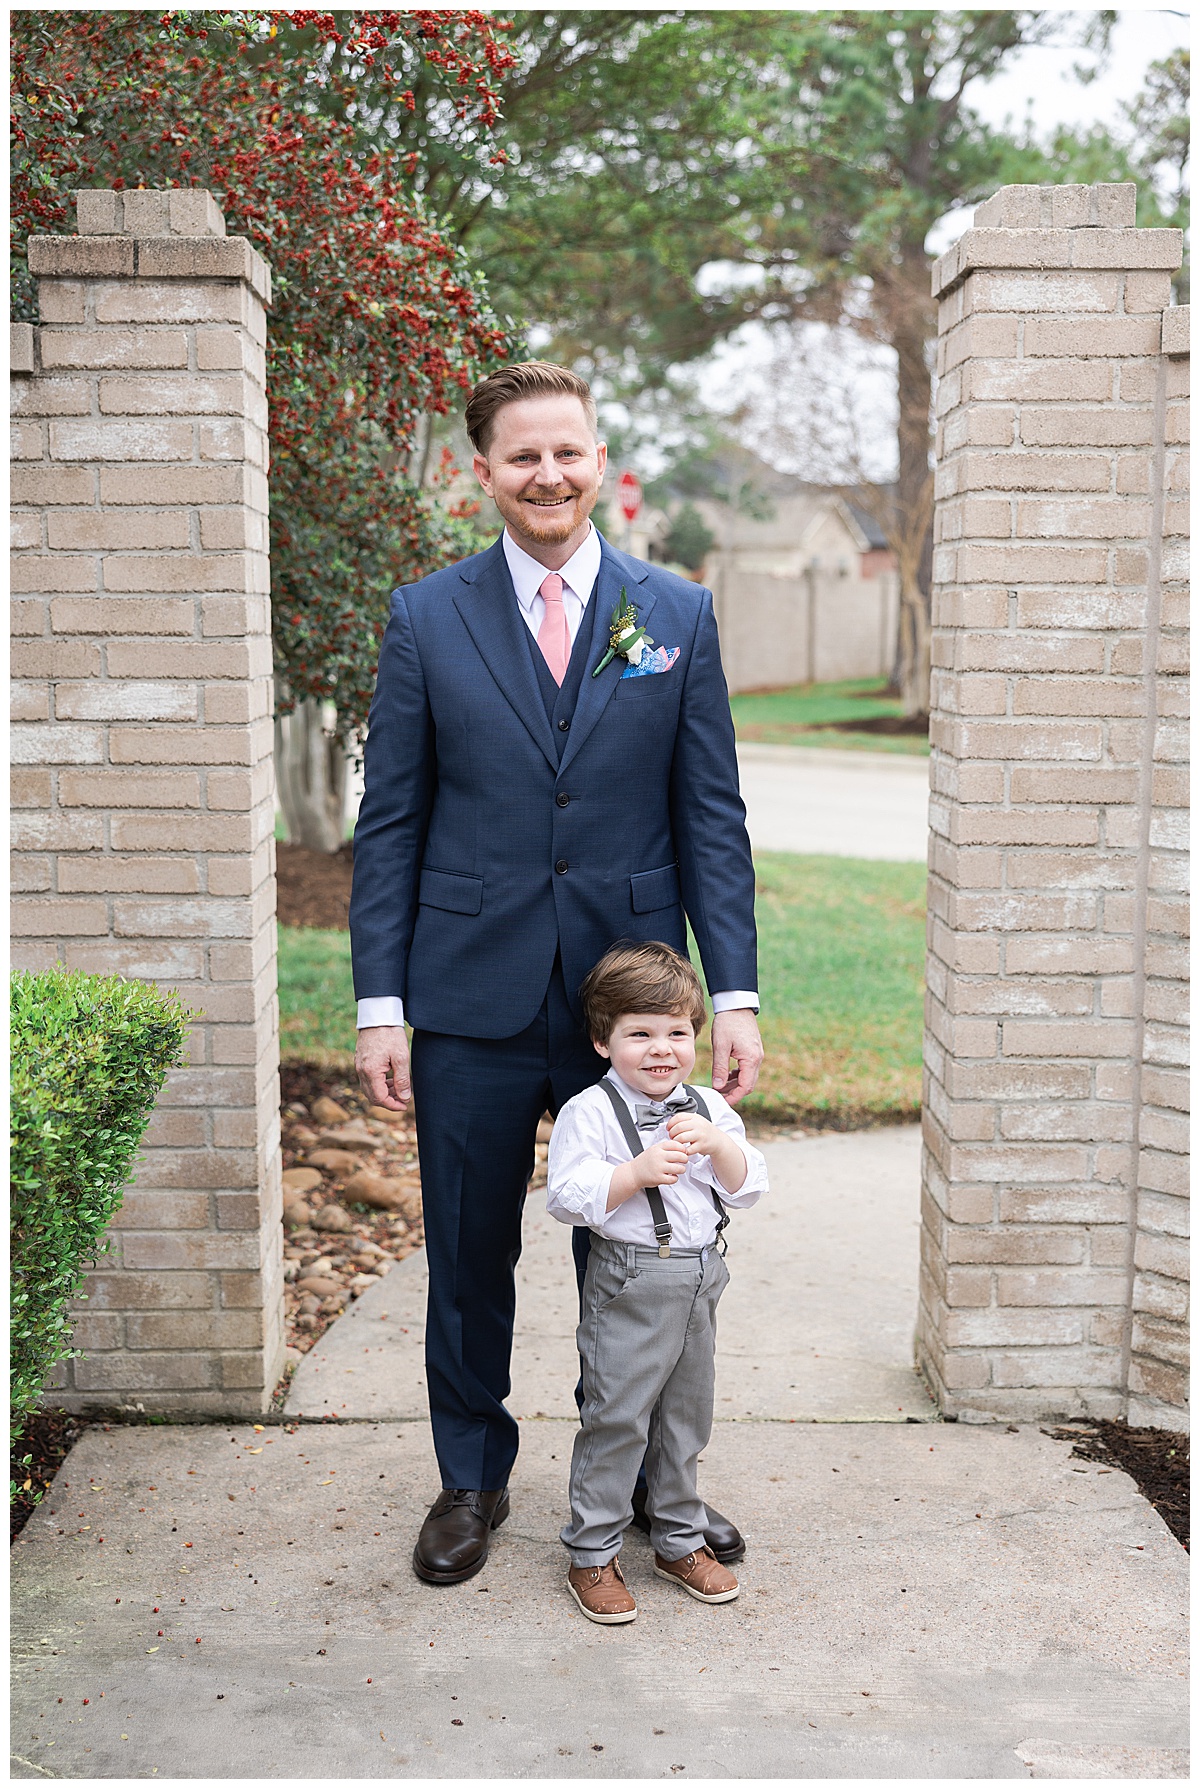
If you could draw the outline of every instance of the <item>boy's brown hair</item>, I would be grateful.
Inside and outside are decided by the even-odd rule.
[[[595,402],[587,382],[570,369],[551,363],[533,360],[501,368],[476,384],[466,404],[464,419],[467,433],[476,451],[486,457],[497,413],[505,405],[528,398],[547,395],[573,395],[581,401],[593,436],[597,431],[597,414]]]
[[[702,986],[690,960],[662,942],[620,941],[610,948],[584,979],[579,991],[589,1035],[594,1041],[606,1044],[621,1016],[631,1013],[687,1014],[697,1034],[706,1021],[706,1007]]]

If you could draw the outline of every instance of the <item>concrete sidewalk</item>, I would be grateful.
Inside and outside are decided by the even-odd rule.
[[[741,743],[737,751],[741,790],[747,809],[748,830],[753,850],[819,854],[899,861],[927,861],[929,760],[922,756]]]
[[[91,1429],[13,1550],[13,1775],[19,1778],[711,1778],[1181,1777],[1187,1774],[1186,1556],[1126,1475],[1082,1463],[1035,1427],[937,1425],[909,1364],[915,1289],[917,1154],[911,1130],[770,1144],[773,1191],[757,1210],[734,1218],[731,1289],[722,1310],[721,1416],[702,1464],[704,1494],[740,1521],[750,1542],[737,1603],[706,1609],[652,1575],[648,1546],[631,1532],[623,1557],[641,1612],[627,1629],[588,1625],[563,1590],[566,1473],[573,1437],[573,1301],[564,1232],[528,1213],[513,1402],[523,1424],[512,1511],[479,1578],[441,1590],[419,1584],[409,1567],[412,1538],[438,1483],[419,1383],[421,1261],[413,1256],[333,1327],[307,1360],[290,1402],[314,1423]]]
[[[896,1421],[933,1416],[932,1405],[912,1366],[919,1242],[919,1129],[907,1127],[765,1144],[772,1192],[751,1213],[734,1214],[728,1235],[731,1284],[721,1303],[717,1398],[718,1421]],[[423,1359],[427,1264],[423,1252],[409,1257],[353,1305],[304,1358],[293,1383],[284,1414],[311,1419],[424,1420],[427,1408]],[[576,1289],[568,1229],[546,1215],[543,1194],[534,1193],[527,1203],[509,1408],[520,1417],[574,1419]]]

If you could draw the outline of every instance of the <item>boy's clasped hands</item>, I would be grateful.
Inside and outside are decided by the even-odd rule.
[[[690,1158],[708,1156],[725,1191],[737,1192],[746,1177],[746,1158],[734,1140],[716,1125],[697,1112],[685,1111],[671,1116],[667,1122],[668,1137],[653,1144],[636,1157],[614,1169],[607,1207],[611,1211],[647,1186],[675,1185],[684,1172]]]

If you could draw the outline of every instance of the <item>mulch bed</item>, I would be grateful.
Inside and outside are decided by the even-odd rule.
[[[1186,1435],[1159,1429],[1132,1427],[1120,1421],[1100,1420],[1045,1431],[1057,1439],[1074,1441],[1072,1455],[1083,1460],[1121,1469],[1132,1477],[1139,1491],[1155,1508],[1171,1532],[1186,1550],[1190,1550],[1189,1505],[1190,1440]]]
[[[301,846],[281,843],[277,845],[277,919],[284,926],[347,930],[353,863],[352,845],[348,842],[335,853],[318,852]]]
[[[13,1444],[10,1469],[13,1478],[22,1488],[10,1506],[10,1544],[19,1534],[49,1486],[70,1449],[89,1425],[88,1420],[61,1412],[47,1411],[34,1416],[21,1437]],[[31,1454],[31,1463],[27,1468],[16,1464]]]

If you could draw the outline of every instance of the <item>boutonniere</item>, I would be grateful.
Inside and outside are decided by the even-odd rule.
[[[654,644],[653,640],[639,624],[637,607],[628,601],[626,588],[622,586],[619,599],[611,618],[608,649],[593,671],[592,676],[598,676],[616,656],[623,657],[630,665],[637,666],[646,647]]]

